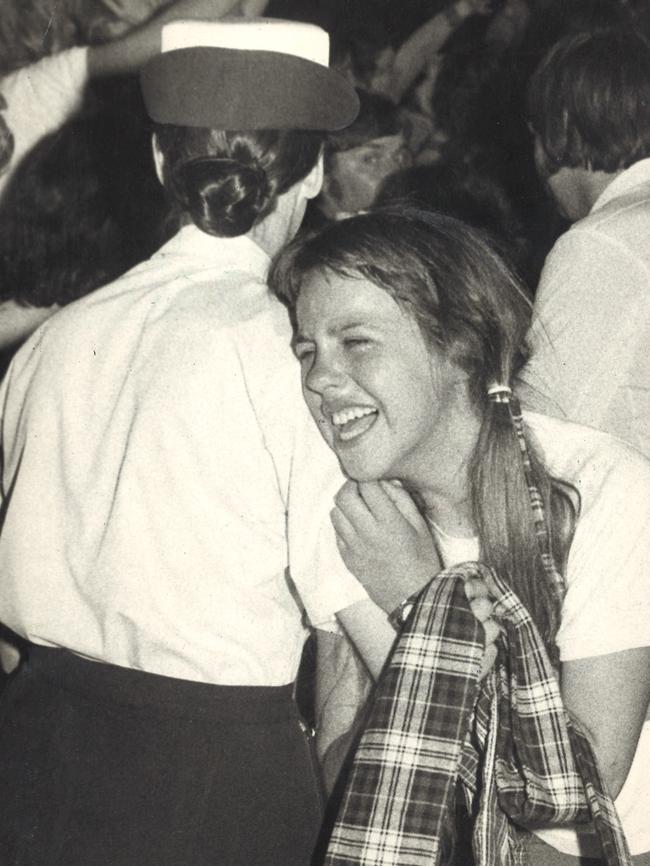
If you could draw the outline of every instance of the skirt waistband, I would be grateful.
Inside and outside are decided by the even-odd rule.
[[[62,688],[101,705],[120,705],[143,711],[150,710],[168,715],[227,724],[231,723],[246,724],[279,722],[299,716],[293,697],[294,685],[274,686],[242,686],[220,685],[180,679],[85,659],[67,650],[32,645],[20,674],[45,679],[55,687]]]

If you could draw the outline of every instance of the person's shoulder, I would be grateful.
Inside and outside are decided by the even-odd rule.
[[[15,105],[16,111],[25,110],[25,106],[20,104],[21,100],[25,100],[36,110],[46,110],[48,106],[39,107],[38,103],[41,98],[57,99],[59,94],[67,96],[71,95],[73,99],[81,98],[82,90],[88,79],[88,47],[76,46],[42,58],[33,63],[10,72],[0,79],[0,90],[9,102],[9,111]]]
[[[617,192],[615,185],[612,191],[606,189],[601,199],[596,202],[591,212],[572,226],[567,234],[575,238],[585,239],[591,236],[594,240],[601,239],[608,240],[620,246],[637,246],[641,241],[646,242],[647,233],[650,229],[650,177]],[[643,162],[650,163],[650,159]]]
[[[67,360],[77,363],[81,354],[101,347],[105,340],[117,340],[121,331],[132,321],[132,310],[151,284],[157,267],[155,254],[153,258],[142,262],[110,283],[100,287],[64,306],[43,322],[27,339],[15,354],[12,365],[17,370],[27,370],[31,368],[47,369],[54,379],[62,370]]]
[[[542,306],[560,301],[564,304],[582,303],[593,295],[597,289],[616,296],[635,294],[642,300],[648,297],[648,269],[650,265],[650,251],[647,240],[650,230],[650,197],[643,203],[635,203],[623,208],[612,202],[612,210],[607,204],[571,225],[555,242],[545,260],[536,294],[535,307],[537,312]]]
[[[642,508],[650,522],[650,460],[627,443],[603,431],[570,421],[527,411],[524,416],[527,427],[531,431],[549,472],[552,476],[569,484],[576,489],[585,504],[592,502],[597,498],[605,497],[613,502],[617,501],[622,505],[632,497],[638,514]]]
[[[291,327],[286,309],[270,293],[261,275],[235,263],[197,261],[181,253],[173,238],[149,259],[139,264],[113,282],[94,291],[61,309],[38,329],[21,349],[14,362],[15,368],[35,371],[53,381],[65,378],[67,368],[85,369],[98,356],[123,359],[130,355],[134,359],[156,352],[159,358],[182,357],[197,364],[213,363],[218,356],[225,365],[227,357],[235,363],[237,357],[248,366],[277,372],[285,367],[295,370],[291,344]]]
[[[141,262],[109,283],[98,287],[61,308],[40,327],[41,341],[49,342],[66,341],[73,335],[79,336],[93,328],[93,323],[101,324],[110,318],[114,307],[116,315],[121,315],[127,306],[129,297],[135,299],[138,295],[151,281],[152,273],[155,269],[155,258]]]

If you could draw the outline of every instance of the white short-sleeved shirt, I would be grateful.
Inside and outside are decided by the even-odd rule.
[[[11,174],[22,158],[42,137],[57,129],[75,113],[81,103],[88,76],[86,48],[76,47],[45,58],[10,74],[0,80],[0,92],[7,104],[1,115],[14,138],[14,151],[8,166],[0,176],[0,197]]]
[[[552,475],[569,483],[580,495],[580,513],[567,564],[567,591],[563,604],[557,642],[562,661],[598,656],[650,645],[650,461],[612,437],[583,426],[528,412],[524,416]],[[632,853],[639,854],[650,850],[650,721],[646,721],[627,780],[617,799],[616,804]],[[549,845],[574,856],[600,856],[593,837],[568,827],[536,831]],[[441,555],[446,566],[478,558],[478,539],[456,538],[436,531]]]
[[[343,480],[337,463],[322,440],[301,399],[299,370],[290,348],[291,331],[285,309],[267,290],[268,256],[248,238],[216,239],[189,225],[152,257],[112,284],[65,308],[41,327],[15,357],[1,390],[3,467],[1,492],[7,512],[0,536],[0,621],[36,643],[64,647],[89,658],[170,676],[224,684],[281,685],[294,680],[305,636],[302,607],[315,625],[328,625],[335,611],[364,597],[364,592],[341,563],[329,517],[333,496]],[[287,581],[288,566],[296,589]]]
[[[521,374],[518,390],[525,407],[590,426],[624,439],[650,458],[650,257],[650,158],[637,162],[614,179],[595,202],[589,215],[576,223],[560,237],[546,259],[535,298],[532,326],[528,335],[532,355]]]

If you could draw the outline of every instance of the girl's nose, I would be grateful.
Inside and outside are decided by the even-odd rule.
[[[313,357],[312,363],[307,372],[304,378],[305,387],[309,390],[320,395],[324,394],[327,389],[339,385],[343,379],[343,372],[340,367],[332,357],[322,352],[316,352]]]

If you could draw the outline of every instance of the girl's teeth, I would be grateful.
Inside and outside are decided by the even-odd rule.
[[[374,409],[366,407],[351,407],[346,409],[335,412],[332,415],[332,421],[335,426],[340,427],[351,421],[365,416],[374,413]]]

